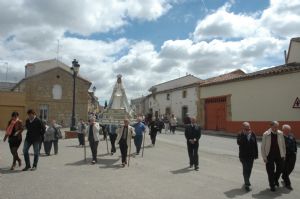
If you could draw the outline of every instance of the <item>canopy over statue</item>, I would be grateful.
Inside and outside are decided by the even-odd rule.
[[[108,108],[111,109],[125,109],[128,114],[131,110],[130,111],[130,106],[126,95],[124,87],[122,83],[122,75],[118,75],[117,77],[117,81],[114,87],[111,98],[109,102],[109,104]]]
[[[113,90],[108,106],[106,110],[104,110],[102,120],[101,118],[99,122],[103,124],[109,124],[116,123],[118,124],[123,123],[124,118],[132,119],[132,117],[133,113],[128,101],[122,81],[122,75],[117,75],[117,80],[114,86]]]

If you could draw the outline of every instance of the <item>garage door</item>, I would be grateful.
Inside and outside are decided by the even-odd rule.
[[[217,97],[219,98],[214,98],[206,99],[205,102],[205,113],[206,129],[211,130],[217,130],[217,131],[226,129],[226,97]]]

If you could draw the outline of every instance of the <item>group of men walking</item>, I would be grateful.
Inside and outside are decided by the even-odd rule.
[[[261,150],[261,154],[266,166],[267,171],[270,190],[274,192],[279,185],[279,179],[281,175],[286,188],[292,190],[291,182],[289,176],[293,170],[295,165],[296,160],[297,146],[296,140],[291,132],[291,127],[288,125],[283,125],[282,129],[283,132],[279,130],[279,124],[276,120],[270,123],[270,128],[264,133],[262,137]],[[251,129],[249,122],[244,122],[242,131],[237,138],[237,143],[239,146],[239,157],[243,167],[244,184],[246,191],[250,191],[250,185],[251,187],[250,178],[254,160],[258,158],[258,149],[257,142],[255,134]]]

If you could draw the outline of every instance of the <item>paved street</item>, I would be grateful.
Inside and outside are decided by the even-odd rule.
[[[45,199],[52,198],[65,199],[124,198],[142,199],[159,198],[165,199],[184,198],[190,199],[209,198],[215,199],[234,198],[255,198],[259,199],[270,198],[300,198],[300,165],[298,161],[291,178],[294,191],[289,191],[281,186],[276,193],[271,193],[268,188],[267,175],[261,158],[255,162],[251,179],[253,190],[247,194],[242,188],[242,176],[241,165],[237,157],[238,151],[235,139],[204,135],[201,139],[199,152],[200,168],[198,172],[187,168],[188,161],[184,138],[182,132],[175,135],[158,134],[158,141],[155,147],[149,147],[150,139],[147,135],[144,159],[140,156],[130,158],[130,167],[121,168],[120,163],[119,150],[114,156],[106,155],[106,143],[102,141],[99,148],[99,162],[95,165],[90,165],[91,150],[87,147],[88,162],[83,161],[83,148],[77,148],[77,139],[61,140],[59,144],[59,155],[47,157],[42,155],[39,162],[38,170],[34,171],[21,172],[19,168],[12,172],[8,170],[11,163],[11,157],[7,143],[0,142],[0,199]],[[22,146],[19,150],[21,154]]]

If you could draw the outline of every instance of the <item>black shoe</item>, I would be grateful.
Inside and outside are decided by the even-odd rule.
[[[31,171],[35,171],[37,168],[38,167],[34,166],[31,168]]]
[[[246,185],[245,188],[245,190],[248,191],[246,192],[251,191],[250,187]]]
[[[27,166],[26,167],[21,170],[23,171],[27,171],[31,168]]]
[[[271,187],[270,189],[273,193],[274,192],[276,191],[275,187]]]
[[[288,188],[286,189],[293,190],[292,186],[290,185],[284,187]]]
[[[195,166],[195,171],[198,171],[199,169],[199,167],[197,166]]]
[[[193,164],[190,164],[190,168],[194,167],[193,166]]]

